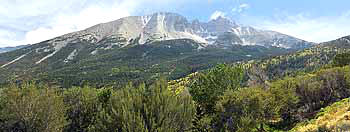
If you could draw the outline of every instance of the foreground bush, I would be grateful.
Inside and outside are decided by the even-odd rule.
[[[69,124],[66,125],[65,130],[66,131],[88,131],[92,125],[93,126],[96,122],[96,116],[99,110],[99,105],[97,93],[97,89],[86,87],[82,88],[76,87],[77,88],[72,88],[64,91],[64,102],[68,109],[67,109],[66,113]]]
[[[181,96],[177,96],[167,88],[167,82],[163,80],[164,81],[157,81],[154,85],[147,87],[143,84],[136,87],[130,85],[123,89],[112,93],[110,100],[107,105],[100,113],[99,118],[99,122],[94,129],[104,131],[112,130],[127,131],[133,132],[134,131],[145,131],[154,132],[158,131],[175,132],[179,132],[189,130],[191,126],[191,121],[193,117],[194,111],[194,106],[190,97],[185,95]]]
[[[0,129],[3,131],[12,131],[35,132],[47,132],[62,131],[66,123],[66,119],[65,114],[66,108],[63,102],[63,98],[53,89],[50,89],[46,87],[39,87],[35,85],[31,84],[23,84],[21,87],[13,86],[2,90],[1,96],[0,121]]]

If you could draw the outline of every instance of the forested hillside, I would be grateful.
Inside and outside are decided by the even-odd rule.
[[[44,54],[42,50],[36,50],[39,46],[48,45],[47,41],[34,46],[7,53],[0,54],[0,83],[6,83],[10,81],[32,80],[34,78],[39,81],[44,81],[48,83],[54,83],[63,87],[68,88],[72,86],[82,86],[87,82],[98,87],[108,85],[126,85],[129,81],[138,82],[146,81],[149,82],[153,81],[162,76],[166,76],[170,79],[177,79],[185,76],[193,72],[202,70],[214,67],[217,63],[233,63],[239,61],[264,58],[294,52],[294,50],[274,47],[268,48],[261,46],[249,46],[235,45],[226,49],[210,46],[201,50],[201,44],[192,40],[184,39],[180,40],[172,40],[155,42],[145,45],[133,45],[122,48],[112,48],[100,47],[99,54],[93,55],[89,54],[97,47],[87,43],[73,43],[57,52],[55,57],[49,58],[47,63],[34,64],[44,55],[36,55],[40,53]],[[81,53],[75,56],[73,61],[62,62],[66,59],[66,55],[73,51],[74,48],[78,48]],[[24,54],[25,55],[14,63],[6,64],[8,62],[19,57]],[[103,43],[110,43],[102,41],[99,46],[103,46]],[[116,82],[119,84],[114,84]]]
[[[83,86],[64,88],[57,84],[38,80],[18,81],[1,85],[0,108],[0,129],[6,131],[147,131],[231,131],[235,132],[296,131],[306,128],[316,132],[321,129],[335,129],[331,126],[323,127],[324,123],[312,124],[302,123],[314,119],[321,120],[320,113],[324,111],[334,111],[329,108],[321,109],[333,103],[349,97],[350,93],[350,55],[348,51],[350,44],[344,38],[287,55],[274,57],[267,59],[217,65],[213,68],[193,73],[183,78],[177,80],[157,79],[151,83],[146,80],[134,83],[131,79],[129,84],[122,84],[116,79],[114,85],[98,86],[88,81],[84,82]],[[123,72],[119,69],[114,68],[115,73]],[[169,53],[163,50],[153,53],[164,52]],[[61,74],[57,70],[56,77]],[[102,60],[108,61],[108,57]]]
[[[60,89],[56,87],[32,82],[23,83],[19,85],[14,84],[5,86],[1,89],[0,108],[0,124],[1,130],[10,131],[235,131],[239,132],[256,131],[287,131],[293,128],[297,123],[313,118],[320,109],[340,100],[350,96],[350,71],[349,62],[342,61],[349,58],[348,54],[339,54],[333,61],[332,65],[313,72],[303,74],[292,77],[285,77],[275,81],[271,81],[268,86],[261,85],[245,86],[245,74],[243,65],[238,66],[220,65],[206,72],[194,74],[192,78],[186,78],[191,81],[186,86],[172,82],[168,83],[164,80],[160,80],[151,85],[140,84],[136,85],[130,84],[120,89],[114,89],[110,87],[96,88],[87,86],[67,89]],[[182,90],[176,90],[182,86]]]

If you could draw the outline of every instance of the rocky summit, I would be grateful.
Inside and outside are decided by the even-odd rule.
[[[0,81],[5,81],[14,76],[42,76],[64,80],[72,80],[78,82],[85,80],[93,80],[100,76],[106,77],[110,81],[125,78],[129,80],[147,78],[149,79],[156,78],[164,74],[173,78],[177,78],[192,72],[209,68],[219,63],[228,63],[261,58],[289,53],[304,48],[311,47],[314,43],[304,41],[278,32],[262,30],[247,26],[243,26],[227,18],[219,17],[208,22],[201,22],[197,20],[189,21],[183,16],[173,13],[162,12],[144,16],[131,16],[119,19],[111,22],[99,24],[83,30],[67,34],[13,51],[0,54],[0,70],[2,73]],[[99,82],[102,80],[94,80]]]

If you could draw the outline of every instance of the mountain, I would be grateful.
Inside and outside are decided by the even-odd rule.
[[[132,16],[123,18],[107,23],[99,24],[85,30],[65,35],[63,37],[69,40],[68,38],[77,38],[94,43],[99,42],[106,38],[111,38],[115,39],[115,43],[110,44],[109,46],[114,46],[123,47],[132,44],[144,44],[156,41],[180,39],[191,39],[203,44],[204,48],[210,45],[216,45],[231,46],[236,44],[245,45],[258,45],[268,47],[273,46],[277,47],[299,49],[307,47],[313,44],[287,35],[272,31],[261,30],[250,27],[241,26],[226,18],[219,17],[206,23],[200,22],[197,20],[190,22],[183,16],[173,13],[155,13],[155,14],[144,16]],[[229,41],[229,44],[224,42]]]
[[[0,53],[10,52],[11,51],[22,48],[28,46],[26,45],[22,45],[20,46],[10,47],[6,47],[0,48]]]
[[[148,16],[132,16],[119,19],[111,22],[99,24],[81,31],[71,33],[22,48],[12,52],[7,52],[0,55],[0,82],[4,82],[12,78],[27,80],[31,80],[36,77],[39,80],[50,80],[66,86],[83,84],[82,83],[87,80],[92,83],[102,83],[136,81],[144,81],[151,80],[160,76],[167,76],[173,79],[181,77],[192,72],[209,68],[219,63],[230,63],[247,60],[256,59],[284,54],[308,47],[313,46],[314,44],[283,34],[271,31],[260,30],[250,27],[241,26],[226,18],[220,17],[205,23],[197,20],[190,22],[184,17],[173,13],[156,13]]]

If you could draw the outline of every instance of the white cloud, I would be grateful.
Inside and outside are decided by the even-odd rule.
[[[161,10],[167,10],[168,7],[178,7],[185,4],[188,0],[103,0],[105,1],[97,0],[1,0],[0,5],[0,47],[9,46],[13,46],[25,44],[32,44],[56,37],[68,33],[84,29],[97,24],[112,21],[122,17],[128,16],[137,13],[149,13]],[[21,30],[21,33],[17,32]]]
[[[232,9],[232,12],[237,13],[241,13],[247,9],[251,8],[250,7],[250,5],[245,3],[241,4],[239,6]]]
[[[0,30],[0,42],[4,43],[2,44],[0,44],[0,47],[15,46],[12,44],[19,45],[25,44],[25,41],[24,40],[20,40],[16,39],[16,32],[13,32],[4,30]]]
[[[219,17],[225,17],[226,14],[224,12],[218,11],[214,11],[216,12],[212,13],[211,17],[210,15],[210,20],[214,20],[218,18]]]
[[[89,7],[89,8],[82,10],[80,13],[71,15],[67,15],[65,14],[57,16],[52,22],[47,25],[51,25],[48,27],[40,27],[31,31],[27,32],[25,36],[25,40],[26,42],[31,44],[41,42],[41,41],[50,39],[61,35],[79,30],[82,30],[92,26],[100,23],[112,21],[122,17],[128,16],[131,14],[124,8],[127,8],[122,5],[121,6],[117,6],[113,8]]]
[[[308,41],[315,42],[323,42],[333,40],[345,36],[350,35],[350,28],[349,24],[350,20],[350,11],[336,17],[319,17],[315,18],[303,13],[293,16],[285,16],[284,18],[280,18],[276,20],[265,20],[260,23],[256,24],[257,27],[261,27],[265,29],[277,31],[283,33],[297,37]]]

